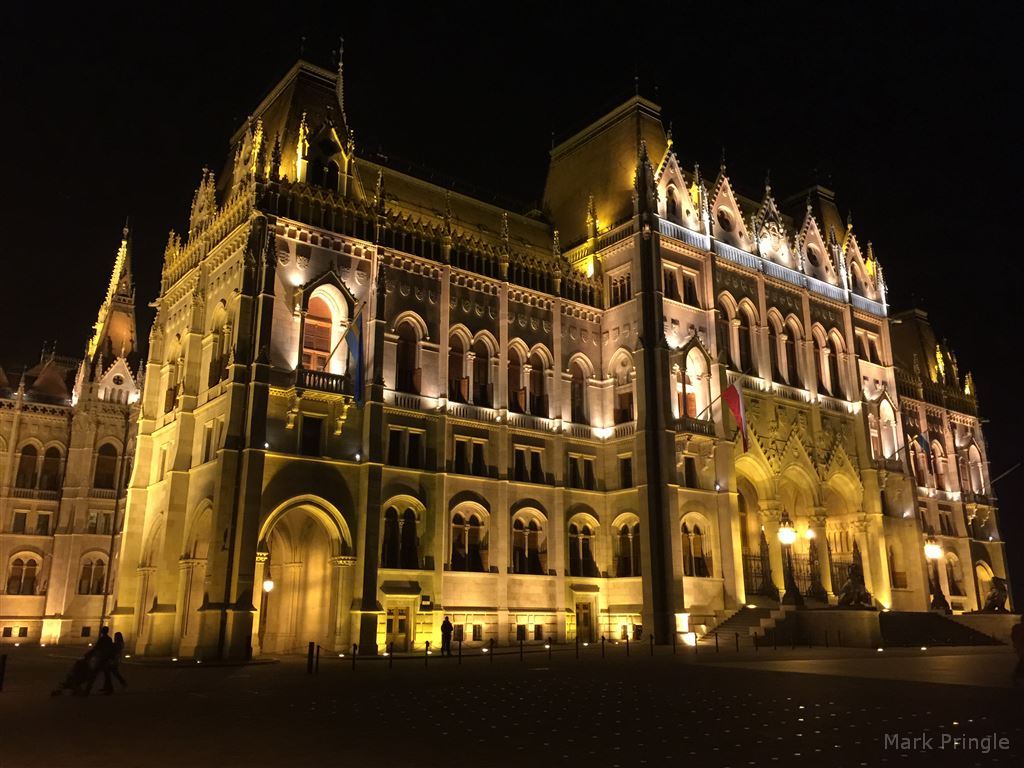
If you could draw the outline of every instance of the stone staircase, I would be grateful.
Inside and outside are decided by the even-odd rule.
[[[998,640],[941,614],[929,612],[886,612],[879,616],[880,627],[883,645],[887,647],[996,645],[1003,645]]]
[[[736,650],[737,637],[740,651],[754,649],[754,636],[758,638],[757,642],[763,644],[766,633],[781,630],[786,623],[788,614],[793,610],[790,606],[780,606],[778,602],[759,597],[756,607],[744,606],[719,622],[698,639],[699,647],[715,647],[715,636],[717,632],[719,647],[724,650]]]

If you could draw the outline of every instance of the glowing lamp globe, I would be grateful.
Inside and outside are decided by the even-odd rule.
[[[809,527],[804,534],[805,538],[809,540],[813,540],[816,536],[815,531]]]
[[[790,523],[787,521],[780,526],[778,533],[779,541],[784,545],[788,546],[793,544],[797,537],[797,533]]]
[[[941,559],[943,555],[943,551],[941,545],[934,541],[928,541],[925,545],[924,549],[926,558],[933,560]]]
[[[268,578],[263,581],[263,591],[269,593],[274,589],[275,583],[271,578]]]

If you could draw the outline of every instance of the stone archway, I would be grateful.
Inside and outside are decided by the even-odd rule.
[[[352,566],[354,558],[348,555],[351,546],[347,526],[338,512],[327,503],[310,498],[293,500],[279,508],[268,517],[262,528],[256,570],[256,586],[260,593],[258,612],[253,627],[253,653],[288,653],[304,651],[310,641],[332,651],[347,645],[352,586]]]

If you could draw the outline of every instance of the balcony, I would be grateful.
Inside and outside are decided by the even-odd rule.
[[[90,497],[97,499],[104,499],[113,500],[116,496],[116,492],[114,489],[92,488],[89,492]]]
[[[347,385],[348,381],[346,376],[307,369],[300,367],[295,370],[295,385],[296,389],[311,390],[338,395],[349,394]]]
[[[663,219],[659,219],[659,230],[662,235],[678,240],[685,243],[690,246],[704,250],[710,250],[710,240],[706,235],[690,230],[672,222]]]
[[[698,434],[713,437],[715,436],[715,426],[712,421],[692,418],[683,416],[676,421],[676,431],[683,433]]]

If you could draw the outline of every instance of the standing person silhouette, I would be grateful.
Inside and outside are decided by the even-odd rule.
[[[443,655],[452,656],[451,645],[452,636],[454,628],[448,616],[446,615],[441,626],[441,634],[442,638],[441,649],[441,654]]]
[[[113,692],[110,664],[114,654],[114,643],[110,636],[108,627],[104,626],[100,631],[100,636],[95,646],[88,655],[91,671],[91,675],[83,691],[83,695],[89,695],[97,677],[102,672],[104,676],[104,685],[102,692],[108,695]]]

